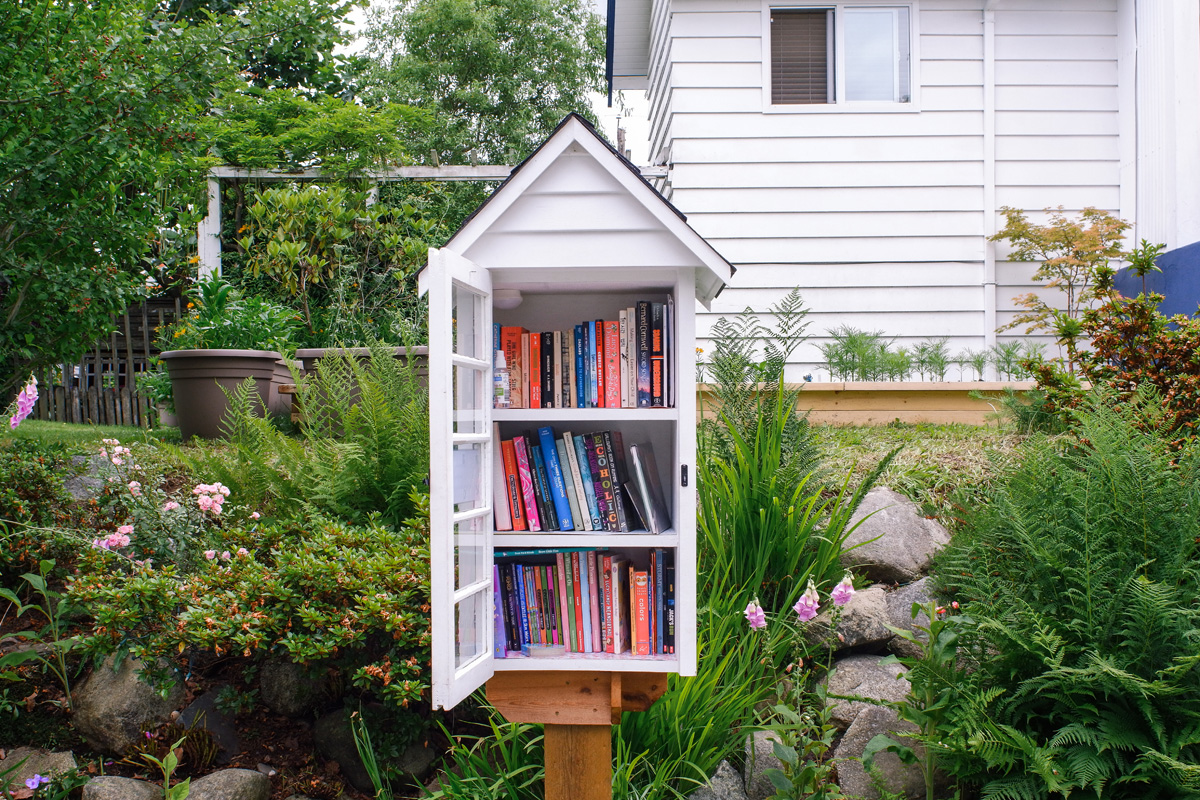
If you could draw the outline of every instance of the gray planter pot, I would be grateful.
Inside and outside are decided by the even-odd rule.
[[[178,422],[182,437],[185,441],[195,436],[208,439],[222,438],[221,422],[229,409],[224,390],[233,391],[248,378],[254,379],[259,411],[271,408],[276,364],[282,357],[278,352],[257,350],[180,350],[163,352],[160,357],[166,365],[171,378]]]
[[[312,374],[317,370],[320,360],[328,355],[336,354],[353,356],[361,360],[369,358],[371,354],[370,348],[363,347],[351,348],[330,348],[304,348],[296,350],[296,357],[302,362],[304,374]],[[402,360],[413,358],[417,360],[419,372],[425,376],[428,357],[428,348],[424,346],[409,348],[399,346],[392,349],[395,359]]]

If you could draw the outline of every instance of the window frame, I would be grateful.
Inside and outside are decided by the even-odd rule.
[[[919,69],[920,59],[918,26],[919,14],[919,0],[828,0],[822,3],[815,0],[762,0],[761,12],[762,26],[761,50],[762,54],[762,104],[764,113],[915,113],[920,111],[920,86]],[[843,16],[847,8],[894,8],[907,7],[909,11],[909,73],[910,99],[908,103],[893,101],[845,101],[845,52]],[[834,101],[822,104],[773,104],[772,94],[771,13],[775,9],[800,10],[834,10],[833,54],[832,65],[834,72]]]

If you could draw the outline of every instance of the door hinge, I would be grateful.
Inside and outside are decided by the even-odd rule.
[[[688,465],[684,464],[681,467],[681,487],[688,487]]]

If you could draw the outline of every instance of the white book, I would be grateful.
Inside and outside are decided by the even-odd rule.
[[[619,367],[620,373],[620,407],[629,409],[629,398],[628,373],[629,362],[628,331],[629,327],[627,309],[620,309],[619,314],[619,328],[620,350]]]
[[[612,597],[607,599],[611,602],[612,610],[614,654],[620,654],[629,649],[628,607],[628,585],[627,570],[629,563],[624,555],[612,557],[611,568]]]
[[[579,501],[581,514],[575,518],[581,521],[581,525],[577,525],[577,530],[592,531],[591,514],[584,491],[578,459],[571,432],[563,433],[562,440],[566,453],[566,457],[572,484]]]
[[[513,531],[511,508],[507,488],[507,484],[501,448],[501,437],[498,423],[493,423],[493,491],[495,530],[500,531]]]
[[[626,369],[623,375],[629,400],[629,408],[637,408],[636,341],[636,307],[626,308],[626,317],[628,322],[625,345],[628,359],[625,363]]]
[[[573,530],[583,530],[579,522],[583,519],[580,511],[581,507],[574,479],[570,465],[570,457],[566,446],[563,440],[556,439],[555,444],[559,459],[560,465],[564,470],[564,489],[571,511],[574,524]]]

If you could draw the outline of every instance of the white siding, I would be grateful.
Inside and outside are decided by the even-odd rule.
[[[1118,109],[1117,0],[997,0],[991,4],[994,27],[985,26],[984,0],[918,0],[914,106],[891,109],[809,108],[792,111],[763,110],[763,5],[761,0],[655,0],[656,45],[669,59],[650,58],[654,153],[669,154],[672,171],[663,188],[693,226],[739,269],[732,282],[697,325],[704,336],[718,316],[751,307],[765,309],[792,287],[799,286],[812,313],[810,332],[819,337],[840,324],[881,331],[905,345],[930,336],[950,336],[951,350],[978,349],[996,338],[986,321],[1009,322],[1013,297],[1030,289],[1031,265],[999,261],[991,287],[988,234],[996,228],[996,206],[1011,205],[1035,211],[1051,206],[1119,208],[1121,143]],[[814,371],[817,339],[801,355],[790,376]]]

